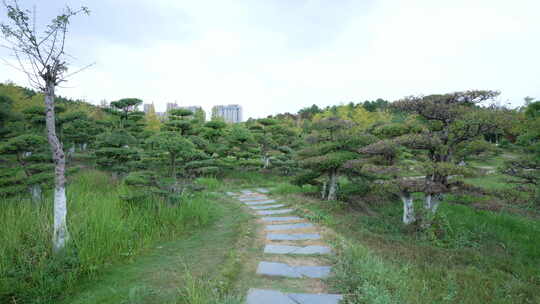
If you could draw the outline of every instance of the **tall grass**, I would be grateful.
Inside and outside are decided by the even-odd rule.
[[[186,196],[180,204],[172,205],[156,200],[152,200],[136,203],[127,203],[119,198],[125,190],[122,185],[113,183],[106,174],[95,171],[87,171],[76,177],[68,188],[68,224],[72,238],[63,254],[51,255],[52,198],[47,196],[41,205],[37,205],[22,197],[0,200],[0,222],[2,226],[0,230],[0,303],[50,303],[59,295],[69,292],[80,278],[97,276],[99,272],[111,264],[123,260],[129,259],[158,240],[176,237],[192,229],[208,225],[216,216],[216,209],[204,195],[196,195]]]
[[[382,259],[371,252],[367,247],[349,242],[347,242],[343,240],[336,241],[335,245],[338,254],[334,257],[336,264],[334,268],[334,276],[329,279],[332,285],[342,291],[346,294],[347,303],[371,303],[382,304],[403,303],[400,293],[405,286],[407,267],[398,268],[388,264]]]

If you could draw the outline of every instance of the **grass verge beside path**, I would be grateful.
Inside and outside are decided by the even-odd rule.
[[[113,267],[101,275],[97,283],[91,280],[82,284],[74,295],[64,299],[61,303],[85,304],[96,303],[195,303],[239,303],[240,299],[235,296],[234,281],[241,266],[236,252],[235,245],[243,235],[243,231],[248,223],[250,217],[239,211],[239,207],[234,204],[224,203],[217,205],[220,220],[204,230],[195,230],[191,232],[190,236],[169,242],[154,244],[152,248],[139,257],[133,259],[129,264]],[[219,200],[217,196],[212,199]]]
[[[407,229],[401,223],[401,205],[397,203],[374,207],[377,216],[368,216],[350,208],[342,202],[325,202],[298,193],[306,190],[294,186],[280,185],[272,193],[282,196],[282,200],[295,204],[302,214],[313,221],[317,221],[333,229],[338,235],[334,245],[337,249],[335,275],[329,282],[347,296],[350,303],[540,303],[540,246],[540,222],[516,215],[474,210],[464,206],[443,204],[440,211],[443,216],[442,223],[435,233],[444,233],[435,238],[428,233],[416,232]]]
[[[229,266],[236,262],[234,246],[239,233],[245,226],[247,219],[235,204],[221,203],[224,196],[209,191],[187,194],[180,204],[173,205],[157,200],[130,203],[120,200],[124,186],[114,182],[104,173],[90,170],[82,172],[72,180],[68,188],[69,213],[67,218],[72,240],[63,254],[51,255],[52,199],[49,193],[41,204],[35,204],[23,198],[0,199],[0,222],[4,226],[0,231],[0,303],[34,304],[49,303],[58,303],[60,297],[66,297],[63,303],[132,303],[131,298],[148,298],[149,303],[162,303],[162,299],[173,299],[176,290],[177,300],[189,297],[177,283],[186,279],[198,284],[206,284],[209,280],[200,278],[207,276],[222,281],[213,285],[220,295],[227,294],[235,278],[235,267]]]

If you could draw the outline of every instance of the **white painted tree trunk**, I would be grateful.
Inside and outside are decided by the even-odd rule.
[[[329,187],[327,200],[336,200],[337,198],[337,183],[338,175],[336,171],[332,171],[331,175],[330,176]]]
[[[60,187],[62,188],[55,187],[54,204],[54,228],[53,249],[56,253],[61,250],[65,247],[65,245],[69,240],[69,233],[67,227],[67,203],[65,187]]]
[[[265,169],[269,168],[270,164],[270,158],[267,156],[265,156],[264,159],[264,169]]]
[[[58,138],[56,133],[55,122],[54,99],[55,95],[55,85],[54,81],[47,81],[45,95],[46,119],[46,124],[48,141],[52,152],[52,156],[55,166],[55,171],[54,212],[53,235],[53,249],[55,253],[63,249],[69,239],[69,234],[66,221],[67,215],[67,206],[66,191],[65,187],[66,183],[65,174],[65,154],[61,143]]]
[[[321,198],[324,199],[326,198],[327,187],[327,183],[326,180],[323,184],[322,190],[321,193]]]
[[[40,184],[35,184],[30,186],[30,191],[33,203],[34,202],[40,202],[42,198],[42,189]]]
[[[410,193],[404,193],[400,196],[403,202],[403,223],[408,225],[412,223],[416,220],[414,212],[414,208],[413,201],[412,197]]]
[[[425,209],[433,214],[435,214],[438,208],[441,199],[440,194],[426,194],[425,200],[424,203],[424,207]]]
[[[424,204],[424,209],[429,210],[431,210],[432,200],[432,194],[428,193],[427,192],[425,197]]]

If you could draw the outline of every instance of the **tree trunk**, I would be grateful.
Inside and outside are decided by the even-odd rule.
[[[41,202],[42,196],[42,189],[40,184],[32,184],[29,189],[31,194],[32,200],[35,203]]]
[[[401,198],[403,202],[403,223],[408,225],[409,224],[413,223],[416,219],[415,218],[413,200],[411,195],[409,192],[406,192],[402,193]]]
[[[55,175],[54,179],[55,183],[54,200],[54,213],[53,236],[53,249],[55,253],[63,249],[69,239],[69,234],[66,221],[67,215],[66,182],[65,175],[65,156],[62,145],[57,136],[55,125],[54,99],[55,95],[55,84],[51,81],[47,81],[45,95],[46,117],[46,124],[48,141],[52,152],[52,156],[55,166]]]
[[[327,200],[336,200],[337,198],[337,183],[338,175],[336,170],[333,170],[330,175],[329,187]]]
[[[264,161],[264,167],[262,168],[266,169],[269,168],[270,162],[270,158],[267,156],[265,156],[263,157]]]
[[[424,203],[424,209],[429,210],[431,210],[433,195],[430,193],[426,193]]]
[[[431,196],[430,200],[430,204],[424,206],[433,214],[435,214],[442,199],[442,194],[437,194],[429,195]]]
[[[323,184],[322,190],[321,193],[321,198],[324,200],[326,197],[327,187],[327,183],[326,180]]]

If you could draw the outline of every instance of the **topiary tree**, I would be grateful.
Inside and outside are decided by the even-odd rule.
[[[350,130],[353,125],[351,121],[342,120],[336,117],[331,117],[320,120],[314,126],[315,131],[307,140],[308,147],[303,149],[298,152],[299,162],[302,167],[310,171],[297,178],[298,183],[309,183],[308,178],[312,180],[321,176],[326,176],[322,184],[321,197],[327,200],[336,200],[338,188],[338,179],[342,172],[343,165],[349,161],[358,158],[358,152],[355,150],[360,146],[365,145],[371,141],[370,136],[363,136],[359,134],[351,134]]]
[[[350,168],[362,173],[369,173],[383,180],[395,194],[399,195],[403,203],[403,222],[409,225],[418,219],[414,207],[412,193],[419,192],[424,194],[424,208],[429,216],[435,214],[444,193],[460,190],[473,189],[458,179],[453,180],[449,177],[467,174],[469,169],[459,164],[471,143],[481,139],[483,134],[495,131],[498,127],[496,116],[489,108],[482,108],[476,105],[499,94],[491,91],[469,91],[440,95],[432,95],[424,97],[410,97],[392,104],[393,109],[414,115],[417,123],[411,123],[410,119],[401,124],[392,123],[376,127],[373,131],[383,138],[378,141],[359,150],[362,158],[348,164]],[[417,170],[426,175],[423,177],[406,177],[414,164]]]
[[[192,159],[197,153],[195,145],[188,139],[172,131],[165,131],[157,134],[157,135],[150,137],[147,141],[147,146],[150,150],[165,159],[167,164],[167,170],[169,177],[176,179],[178,168],[182,166],[181,162],[186,162]]]
[[[96,140],[96,149],[95,154],[96,158],[96,162],[99,168],[111,172],[113,178],[116,179],[126,174],[136,166],[136,162],[140,159],[139,153],[134,146],[137,142],[136,138],[124,129],[120,129],[107,132],[99,135]]]
[[[8,124],[15,119],[15,113],[12,112],[11,108],[13,103],[12,99],[7,96],[0,95],[0,140],[7,138],[12,131],[8,128]]]
[[[94,142],[96,135],[100,132],[93,120],[91,120],[85,112],[72,112],[61,117],[62,121],[62,126],[64,141],[72,145],[73,148],[77,147],[81,151],[85,151],[88,145]]]
[[[224,151],[231,166],[239,169],[241,168],[245,170],[258,169],[263,165],[259,158],[260,151],[252,133],[245,127],[239,124],[235,124],[231,128],[226,136],[227,149]]]
[[[37,202],[41,200],[43,186],[50,186],[53,182],[54,165],[47,149],[47,140],[41,136],[29,134],[23,134],[9,139],[0,144],[0,155],[13,159],[19,166],[14,170],[10,170],[12,176],[3,176],[3,184],[7,186],[0,191],[0,195],[11,195],[15,194],[24,187],[28,188],[33,200]],[[18,180],[18,172],[23,172],[25,178]]]
[[[187,135],[189,131],[193,128],[194,121],[189,118],[193,115],[192,111],[185,109],[173,109],[168,112],[168,119],[164,125],[164,130],[169,131],[177,132],[181,135]]]
[[[540,206],[540,101],[536,101],[528,104],[525,110],[525,119],[521,127],[521,134],[517,139],[517,144],[523,153],[518,158],[506,160],[502,168],[502,172],[514,178],[508,182],[519,184],[519,190],[530,194],[537,207]]]
[[[424,206],[430,213],[435,213],[442,198],[442,192],[434,190],[443,189],[451,189],[459,184],[450,181],[448,177],[463,173],[463,168],[458,165],[461,160],[455,157],[466,143],[476,140],[484,134],[496,131],[500,127],[495,114],[488,108],[478,107],[480,103],[498,96],[499,92],[489,91],[466,91],[446,94],[415,97],[409,97],[393,103],[392,108],[396,110],[416,115],[427,127],[422,133],[411,135],[405,135],[395,140],[397,143],[411,149],[425,151],[428,157],[423,166],[426,177],[425,201]]]

